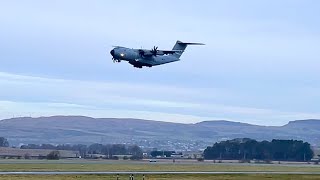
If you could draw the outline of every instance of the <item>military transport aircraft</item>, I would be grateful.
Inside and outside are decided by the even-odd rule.
[[[205,45],[201,43],[184,43],[180,41],[177,41],[172,50],[159,50],[157,49],[159,48],[154,46],[151,50],[143,49],[132,49],[124,47],[118,46],[114,46],[114,50],[113,48],[110,52],[111,53],[113,62],[121,62],[122,60],[127,61],[132,65],[137,68],[142,68],[143,66],[150,67],[178,61],[180,60],[180,57],[188,45]]]

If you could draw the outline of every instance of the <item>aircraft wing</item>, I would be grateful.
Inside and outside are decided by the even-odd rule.
[[[177,52],[181,52],[181,50],[155,50],[157,51],[150,50],[140,49],[138,50],[140,55],[146,56],[161,55],[173,54]],[[156,51],[156,55],[155,53]]]
[[[181,52],[181,50],[159,50],[159,53],[168,54],[173,54],[177,52]]]

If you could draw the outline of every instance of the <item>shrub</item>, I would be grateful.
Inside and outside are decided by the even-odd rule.
[[[243,159],[239,160],[239,163],[251,163],[251,160],[247,159]]]
[[[60,154],[59,151],[52,151],[47,155],[47,159],[50,160],[58,160],[60,158]]]
[[[123,160],[128,160],[129,159],[126,155],[125,157],[124,155]]]
[[[197,158],[197,161],[202,162],[204,161],[204,158]]]
[[[266,162],[264,163],[270,164],[273,162],[269,159],[267,159],[263,161]]]
[[[31,159],[30,154],[26,153],[25,155],[24,153],[24,159],[30,159],[30,157]]]
[[[119,160],[119,157],[117,156],[112,156],[111,159],[114,160]]]

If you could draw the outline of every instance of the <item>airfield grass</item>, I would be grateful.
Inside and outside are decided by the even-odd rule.
[[[273,164],[275,165],[239,164],[200,164],[202,163],[194,164],[174,164],[140,163],[120,163],[116,162],[112,163],[88,163],[84,162],[70,163],[61,163],[61,161],[43,161],[28,163],[28,161],[21,161],[22,163],[8,163],[0,161],[0,171],[4,172],[7,171],[56,171],[60,172],[67,171],[78,171],[82,172],[86,171],[90,172],[95,171],[136,171],[198,171],[229,171],[233,172],[242,171],[251,171],[256,172],[260,171],[293,172],[320,172],[320,166],[309,166],[303,165],[301,166],[281,165]]]
[[[320,172],[320,166],[310,165],[282,165],[274,164],[270,165],[254,164],[241,164],[197,163],[183,164],[157,163],[126,161],[69,161],[57,160],[59,161],[23,160],[15,161],[9,160],[0,160],[0,171],[4,172],[7,171],[13,171],[17,172],[24,171],[26,172],[31,171],[56,171],[60,172],[67,171],[76,171],[81,172],[86,171],[90,172],[97,171],[119,171],[169,171],[210,171],[214,172],[223,171],[228,171],[232,172],[243,171],[257,172],[261,171],[278,172]],[[271,179],[282,179],[286,180],[297,179],[307,180],[314,179],[320,179],[320,175],[294,175],[262,174],[233,174],[229,175],[225,174],[210,175],[206,174],[182,174],[176,175],[168,174],[152,175],[146,175],[145,180],[165,180],[169,179],[180,180],[212,180],[236,180]],[[35,180],[46,179],[61,180],[81,180],[88,179],[93,180],[108,179],[116,180],[116,175],[0,175],[0,180]],[[129,179],[129,175],[120,175],[120,180],[125,179]],[[136,180],[142,179],[142,175],[135,175]]]
[[[308,180],[319,179],[320,176],[314,175],[280,175],[254,174],[249,175],[147,175],[144,180],[169,180],[167,179],[174,180],[241,180],[272,179],[291,180],[295,179],[304,180]],[[53,180],[84,180],[88,179],[93,180],[116,180],[116,175],[1,175],[0,180],[40,180],[44,179]],[[129,179],[129,175],[123,176],[119,176],[119,180]],[[136,180],[142,180],[142,175],[138,176],[134,176]]]

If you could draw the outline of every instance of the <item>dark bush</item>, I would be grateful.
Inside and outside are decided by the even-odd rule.
[[[128,160],[129,159],[126,155],[125,157],[124,155],[123,160]]]
[[[119,160],[119,157],[117,156],[112,156],[111,159],[114,160]]]
[[[26,153],[25,155],[24,153],[24,159],[30,159],[30,157],[31,159],[30,154]]]
[[[204,158],[197,158],[197,161],[202,162],[204,161]]]
[[[59,151],[52,151],[47,155],[47,159],[50,160],[56,160],[60,159],[60,155]]]

